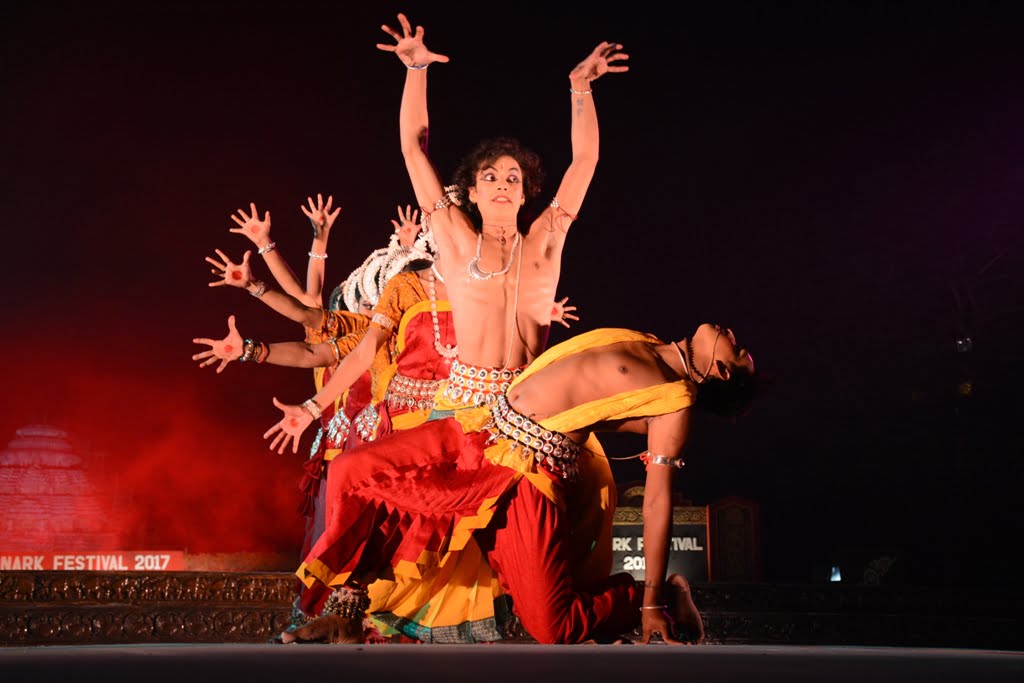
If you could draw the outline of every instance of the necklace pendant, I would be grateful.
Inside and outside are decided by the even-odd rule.
[[[467,269],[469,274],[472,279],[481,280],[486,280],[496,275],[503,275],[507,273],[511,267],[516,255],[516,249],[519,245],[521,236],[517,231],[513,240],[508,263],[503,266],[500,270],[494,271],[485,271],[479,267],[479,263],[481,256],[482,239],[483,233],[479,232],[475,257],[468,264]]]
[[[479,261],[479,257],[475,257],[468,263],[468,271],[471,278],[480,281],[488,280],[494,276],[495,272],[486,272],[481,269],[478,264]]]

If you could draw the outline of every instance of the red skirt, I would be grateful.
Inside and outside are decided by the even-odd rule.
[[[455,418],[446,418],[394,433],[338,455],[328,472],[328,510],[327,527],[297,572],[309,589],[303,596],[303,611],[316,614],[332,588],[348,582],[366,584],[377,579],[418,578],[423,570],[442,563],[446,555],[464,548],[474,530],[486,528],[500,499],[515,486],[520,474],[493,464],[483,456],[490,434],[486,431],[465,433]]]

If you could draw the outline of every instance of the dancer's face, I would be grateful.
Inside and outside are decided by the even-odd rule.
[[[517,161],[512,156],[503,156],[477,170],[475,186],[469,188],[469,199],[477,204],[482,216],[509,214],[514,216],[525,201],[523,186],[523,174]]]
[[[692,340],[696,348],[707,349],[712,355],[711,368],[708,374],[708,379],[728,380],[738,370],[744,370],[749,373],[754,373],[754,360],[746,348],[739,345],[732,330],[717,324],[705,323],[700,326],[695,333]],[[707,365],[697,368],[702,373],[706,370]]]

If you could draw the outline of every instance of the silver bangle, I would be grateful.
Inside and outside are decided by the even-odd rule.
[[[412,70],[426,70],[429,65],[429,63],[425,64],[419,64],[421,65],[413,64],[406,64],[407,69]]]
[[[303,402],[302,406],[312,415],[314,419],[318,419],[322,416],[322,411],[317,403],[311,398]]]
[[[592,95],[592,89],[582,90],[577,90],[571,87],[569,88],[570,93],[576,95]]]
[[[319,254],[312,251],[308,252],[309,258],[324,260],[328,258],[328,253]]]
[[[256,287],[250,291],[251,295],[257,298],[261,298],[265,293],[267,289],[266,283],[261,281],[252,281],[252,284]]]
[[[257,250],[259,255],[264,255],[269,252],[276,248],[276,242],[270,242]]]

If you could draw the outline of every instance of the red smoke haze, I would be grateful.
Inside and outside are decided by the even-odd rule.
[[[190,362],[192,335],[219,334],[220,329],[178,331],[172,336],[144,336],[119,345],[109,339],[90,348],[86,340],[90,333],[107,334],[114,326],[94,325],[79,337],[15,342],[8,336],[0,364],[6,386],[7,406],[0,421],[0,445],[6,446],[17,428],[30,423],[47,423],[70,431],[76,451],[84,456],[86,474],[103,499],[112,505],[111,524],[118,524],[122,549],[180,549],[190,552],[289,551],[301,547],[302,520],[297,511],[300,500],[298,483],[304,454],[279,455],[268,450],[261,435],[277,418],[269,397],[295,398],[294,391],[312,391],[309,371],[232,364],[221,376]]]

